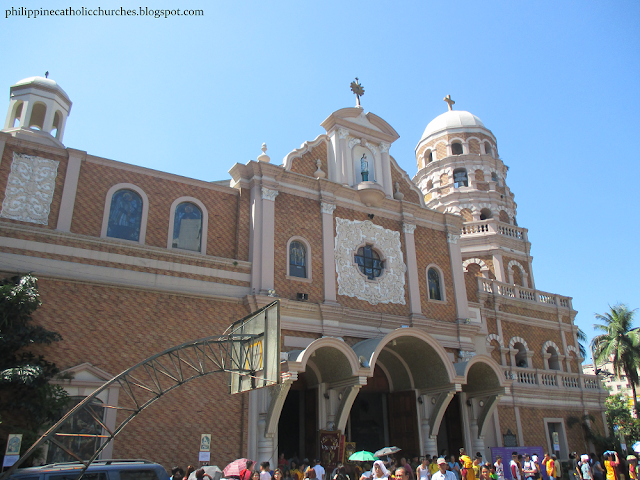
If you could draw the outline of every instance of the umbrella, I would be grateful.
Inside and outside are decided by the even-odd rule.
[[[246,462],[250,460],[246,458],[241,458],[232,462],[225,467],[223,471],[225,477],[234,476],[240,476],[240,472],[246,468]]]
[[[209,475],[210,475],[213,480],[219,480],[222,476],[222,471],[216,466],[205,466],[201,468],[204,469],[205,473]],[[188,480],[195,480],[196,476],[195,475],[196,471],[192,472],[188,478]]]
[[[385,447],[377,451],[376,451],[374,455],[378,457],[387,456],[398,452],[402,450],[401,449],[395,446],[390,446],[392,447]]]
[[[360,452],[356,452],[349,457],[350,462],[351,461],[374,461],[379,459],[370,452],[366,451],[358,451]]]
[[[640,451],[640,441],[635,443],[634,443],[632,447],[633,450],[636,451]]]

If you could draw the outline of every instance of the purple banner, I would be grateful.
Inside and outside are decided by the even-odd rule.
[[[532,456],[534,455],[538,455],[538,461],[537,465],[543,480],[547,480],[546,470],[545,466],[541,464],[544,457],[543,448],[538,446],[534,446],[530,447],[491,447],[492,463],[495,463],[497,454],[502,457],[502,462],[504,465],[504,470],[505,480],[512,480],[510,465],[512,457],[512,453],[516,452],[523,455],[527,453]],[[522,462],[524,464],[524,458]]]

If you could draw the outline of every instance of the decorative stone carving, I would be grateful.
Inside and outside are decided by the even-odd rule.
[[[279,192],[265,187],[262,187],[262,199],[265,200],[275,201],[275,199],[277,196]]]
[[[57,176],[58,161],[30,155],[14,153],[11,168],[5,192],[5,198],[2,205],[1,217],[32,223],[47,225],[50,208],[55,188],[55,180]]]
[[[390,148],[390,144],[389,143],[381,142],[379,146],[380,146],[380,149],[381,153],[384,153],[388,152],[389,148]]]
[[[336,208],[336,205],[331,203],[321,202],[321,209],[323,214],[330,214],[332,215]]]
[[[459,358],[464,359],[468,359],[474,357],[476,354],[476,352],[472,351],[459,350]]]
[[[370,143],[371,142],[366,141],[365,144],[366,147],[375,155],[377,154],[378,150],[378,149],[375,145]]]
[[[314,173],[314,177],[319,178],[325,178],[326,176],[326,174],[321,168],[322,163],[320,159],[317,159],[316,161],[317,169]]]
[[[414,224],[407,223],[403,223],[403,231],[408,234],[414,234],[415,228],[416,230],[416,225]]]
[[[395,182],[395,191],[393,195],[394,199],[401,201],[404,199],[404,195],[400,190],[400,186],[399,182]]]
[[[447,235],[447,242],[449,243],[456,244],[460,237],[460,235],[457,235],[449,233]]]
[[[349,149],[352,149],[355,145],[360,144],[361,144],[361,140],[357,138],[353,138],[351,137],[348,144]]]
[[[338,132],[339,136],[340,139],[344,139],[348,137],[349,136],[349,132],[348,130],[343,128],[339,128]]]
[[[367,301],[373,305],[380,303],[389,303],[406,304],[405,297],[405,277],[406,267],[404,263],[400,240],[400,233],[375,225],[369,221],[354,221],[340,218],[336,219],[335,257],[338,286],[338,294],[353,297]],[[370,281],[360,271],[354,260],[354,255],[359,247],[370,243],[384,256],[384,273],[375,280]]]

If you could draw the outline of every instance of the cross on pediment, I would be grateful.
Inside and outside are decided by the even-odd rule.
[[[452,100],[450,95],[448,95],[443,99],[448,105],[448,110],[451,111],[452,111],[452,105],[456,102]]]

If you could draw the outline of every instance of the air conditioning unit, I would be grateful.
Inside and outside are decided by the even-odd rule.
[[[306,293],[297,293],[297,300],[300,301],[308,301],[308,294]]]

